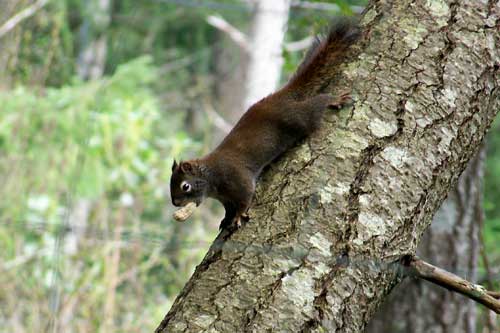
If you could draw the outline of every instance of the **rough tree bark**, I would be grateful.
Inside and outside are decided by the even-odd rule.
[[[415,253],[420,237],[431,221],[433,215],[477,148],[499,107],[500,84],[499,67],[500,63],[498,26],[500,6],[498,1],[407,1],[371,1],[363,18],[366,35],[355,54],[344,66],[343,75],[333,80],[327,91],[335,92],[347,86],[353,86],[354,106],[339,113],[327,113],[321,130],[272,166],[260,181],[248,224],[233,234],[221,233],[158,328],[156,332],[264,332],[268,331],[305,332],[358,332],[363,330],[372,315],[398,281],[398,274],[394,268],[403,256]],[[310,96],[318,91],[306,91]]]
[[[477,268],[479,252],[479,239],[480,225],[478,218],[482,212],[482,184],[485,147],[472,159],[456,185],[450,192],[447,198],[434,217],[431,225],[423,236],[418,248],[417,253],[420,257],[431,263],[463,277],[472,282],[477,283]],[[454,332],[475,333],[477,324],[477,303],[459,294],[451,292],[428,282],[416,279],[407,279],[396,287],[370,323],[366,332],[416,333],[425,332],[441,333]]]

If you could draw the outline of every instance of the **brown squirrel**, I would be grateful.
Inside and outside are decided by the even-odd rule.
[[[225,216],[219,228],[239,227],[253,198],[256,181],[263,169],[279,156],[295,145],[300,140],[306,137],[319,127],[323,112],[327,108],[339,108],[350,100],[350,94],[345,94],[335,97],[324,92],[308,99],[302,91],[320,91],[328,85],[332,72],[338,71],[338,67],[345,57],[348,49],[359,37],[359,29],[353,21],[343,20],[331,26],[327,37],[323,40],[317,39],[306,55],[295,74],[285,86],[251,106],[216,149],[204,157],[178,163],[174,160],[170,185],[172,203],[176,206],[183,206],[190,202],[200,204],[205,197],[211,197],[220,201],[225,209]]]

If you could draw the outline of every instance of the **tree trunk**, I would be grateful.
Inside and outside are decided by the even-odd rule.
[[[244,49],[235,44],[226,36],[224,32],[219,32],[219,43],[215,48],[215,66],[216,78],[214,83],[215,89],[216,108],[220,115],[230,123],[234,125],[244,112],[241,108],[244,98],[244,91],[243,78],[248,62],[248,57]],[[216,143],[219,143],[226,133],[222,131],[217,134]]]
[[[484,147],[470,162],[467,168],[434,217],[431,227],[425,233],[417,251],[419,255],[427,261],[467,279],[472,282],[477,282],[477,267],[479,251],[479,246],[478,242],[480,229],[478,218],[482,211],[482,185],[484,157]],[[367,332],[406,332],[410,333],[431,332],[436,333],[457,332],[476,333],[476,310],[477,304],[466,297],[420,280],[405,280],[395,289],[369,325]]]
[[[287,26],[290,0],[257,0],[255,4],[254,12],[252,16],[251,27],[248,38],[249,46],[247,50],[237,46],[226,47],[225,43],[217,49],[216,71],[218,76],[216,84],[216,90],[218,105],[222,113],[232,124],[236,123],[249,106],[277,89],[279,82],[283,63],[282,52],[283,44]]]
[[[97,79],[103,75],[106,61],[107,49],[107,40],[105,32],[110,22],[110,16],[111,0],[90,0],[83,3],[84,9],[84,20],[79,32],[80,42],[82,46],[78,56],[77,71],[79,77],[85,80]]]
[[[279,82],[283,61],[282,54],[282,46],[286,30],[290,5],[290,0],[255,0],[255,8],[250,35],[249,58],[244,79],[244,84],[245,94],[241,110],[245,110],[254,103],[271,93],[275,90]]]
[[[237,232],[220,234],[158,328],[156,332],[262,332],[275,331],[298,332],[358,332],[363,330],[372,315],[398,281],[397,265],[403,256],[415,253],[420,237],[471,157],[477,150],[500,105],[499,44],[498,23],[500,8],[499,1],[385,1],[371,1],[362,21],[365,35],[351,58],[343,67],[343,76],[335,78],[326,90],[336,93],[351,86],[355,105],[340,112],[326,114],[322,128],[302,145],[290,152],[266,172],[259,183],[249,222]],[[312,95],[319,93],[304,86],[303,94]]]

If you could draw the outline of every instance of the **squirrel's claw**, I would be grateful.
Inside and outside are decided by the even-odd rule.
[[[341,94],[334,98],[332,100],[328,105],[329,108],[335,109],[339,109],[343,107],[343,106],[352,102],[352,98],[350,93],[351,92],[347,91],[342,93]]]
[[[228,219],[224,218],[221,222],[220,227],[219,225],[219,230],[226,229],[232,229],[236,230],[240,228],[241,227],[243,222],[248,222],[249,218],[248,214],[244,214],[238,217],[234,217],[233,219]]]
[[[240,220],[242,220],[244,222],[248,222],[250,219],[250,217],[248,213],[244,213],[243,215],[242,213]]]

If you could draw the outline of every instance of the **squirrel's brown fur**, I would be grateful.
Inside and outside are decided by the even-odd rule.
[[[342,21],[332,27],[326,39],[316,41],[295,74],[285,86],[276,92],[264,98],[249,108],[227,136],[215,150],[203,158],[173,164],[170,187],[173,205],[182,206],[189,202],[200,203],[206,196],[218,199],[225,207],[226,213],[220,227],[239,225],[240,219],[246,212],[252,200],[256,181],[263,168],[302,139],[312,133],[319,125],[323,111],[329,107],[339,107],[349,99],[348,94],[337,97],[321,93],[335,75],[340,63],[344,60],[347,50],[360,34],[357,26],[350,21]]]

